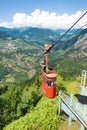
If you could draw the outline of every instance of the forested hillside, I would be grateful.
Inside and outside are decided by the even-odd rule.
[[[36,106],[37,103],[37,101],[38,103],[42,96],[41,89],[41,78],[37,77],[39,78],[36,78],[32,80],[20,85],[16,85],[12,84],[8,86],[4,87],[1,87],[0,90],[0,129],[1,129],[7,124],[8,124],[14,120],[18,119],[19,117],[24,115]]]
[[[55,30],[32,28],[20,28],[18,29],[0,28],[0,129],[7,130],[13,130],[13,129],[17,130],[21,129],[26,130],[30,129],[31,130],[42,130],[46,129],[49,130],[60,129],[63,121],[58,118],[58,93],[60,89],[69,95],[72,91],[74,94],[78,92],[78,86],[80,82],[80,76],[83,69],[87,70],[87,29],[82,30],[78,31],[80,32],[74,33],[74,30],[68,35],[59,42],[57,41],[63,32],[64,34],[64,30]],[[41,73],[40,60],[42,60],[44,51],[43,47],[45,43],[51,44],[54,43],[56,44],[49,54],[49,67],[55,69],[58,75],[57,76],[56,84],[57,88],[56,98],[51,100],[46,98],[43,94],[42,92],[41,85]]]
[[[58,38],[66,31],[64,30],[54,30],[35,28],[23,28],[15,29],[17,28],[12,29],[6,28],[1,27],[0,30],[0,86],[6,85],[10,83],[14,83],[19,84],[25,82],[29,79],[30,79],[39,73],[40,74],[41,73],[40,64],[40,60],[42,60],[43,56],[43,47],[45,43],[47,43],[51,44],[55,43],[55,46],[51,52],[49,56],[49,66],[51,66],[57,70],[62,71],[62,76],[67,77],[67,76],[70,77],[70,76],[75,77],[81,73],[82,69],[86,69],[87,67],[86,62],[87,64],[87,57],[86,59],[87,53],[87,45],[86,41],[87,33],[87,29],[81,30],[79,32],[75,33],[73,33],[77,31],[75,30],[71,31],[69,35],[64,38],[59,42],[58,43]],[[51,61],[50,59],[51,56]]]
[[[58,94],[59,90],[61,90],[68,94],[71,92],[75,93],[74,94],[78,92],[78,88],[79,82],[81,80],[73,81],[64,81],[62,77],[59,74],[56,81],[57,90],[56,97],[53,99],[49,99],[44,96],[41,89],[41,77],[38,77],[25,85],[17,86],[11,85],[4,89],[1,89],[0,104],[1,108],[0,110],[2,114],[0,116],[0,127],[1,125],[0,129],[7,130],[19,130],[19,129],[23,130],[27,130],[27,129],[31,130],[36,129],[36,130],[40,129],[42,130],[47,129],[47,130],[51,129],[52,130],[57,129],[62,125],[63,121],[59,119],[58,114],[58,99],[59,101]]]
[[[72,35],[70,38],[63,40],[59,43],[58,44],[56,40],[56,45],[53,52],[51,54],[51,58],[53,54],[54,55],[54,59],[51,59],[54,61],[52,62],[57,68],[58,69],[62,71],[62,73],[63,77],[68,78],[75,77],[80,74],[81,70],[86,69],[87,69],[87,29],[86,29],[82,30],[82,31]]]

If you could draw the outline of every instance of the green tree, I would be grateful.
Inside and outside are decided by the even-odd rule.
[[[61,89],[64,93],[65,92],[67,91],[65,86],[65,82],[63,78],[64,77],[62,77],[58,74],[56,81],[56,90],[58,93]]]

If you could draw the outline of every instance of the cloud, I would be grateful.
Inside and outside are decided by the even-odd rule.
[[[74,22],[79,18],[80,18],[85,11],[84,12],[78,11],[74,14],[70,15],[66,13],[65,13],[61,15],[58,14],[54,12],[50,13],[46,11],[42,10],[44,11],[40,11],[39,9],[37,9],[29,15],[25,13],[16,13],[13,17],[13,21],[10,23],[6,22],[2,23],[0,23],[0,26],[13,27],[23,27],[27,26],[36,27],[44,28],[57,29],[66,29],[73,25]],[[83,19],[75,26],[75,28],[79,28],[83,26],[86,23],[87,19],[87,15],[85,15]]]

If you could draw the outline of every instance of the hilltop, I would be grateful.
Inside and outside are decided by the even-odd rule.
[[[18,106],[16,107],[17,111],[16,116],[20,115],[19,116],[20,118],[17,119],[16,120],[14,115],[15,111],[11,114],[13,115],[10,114],[10,118],[12,118],[13,119],[11,123],[8,123],[7,121],[7,126],[5,126],[3,130],[20,130],[18,129],[24,130],[28,130],[26,129],[33,130],[33,129],[40,130],[55,130],[53,129],[59,130],[57,129],[61,130],[67,128],[69,130],[73,129],[73,130],[77,128],[77,126],[78,126],[76,122],[74,122],[72,127],[68,127],[68,126],[67,122],[65,122],[58,117],[58,100],[59,102],[58,92],[54,99],[49,99],[43,95],[42,95],[42,91],[36,88],[39,87],[41,87],[41,84],[39,85],[37,81],[37,80],[33,82],[31,87],[27,86],[24,87],[22,91],[17,91],[20,93],[21,92],[21,94],[17,96],[19,96],[19,98],[17,97],[16,101],[15,98],[16,94],[15,92],[16,90],[13,88],[15,90],[13,95],[12,101],[11,103],[10,96],[12,90],[12,86],[10,86],[11,88],[11,92],[10,90],[6,92],[6,94],[4,96],[6,100],[8,96],[9,97],[8,99],[11,106],[10,109],[11,111],[11,108],[14,108],[15,104]],[[57,81],[56,79],[57,85],[57,92],[61,89],[69,94],[71,88],[71,92],[75,93],[74,94],[78,92],[78,88],[79,82],[77,81],[71,81],[65,82],[61,76],[58,76]],[[12,102],[14,102],[14,105],[12,105]],[[41,94],[42,96],[43,97],[39,97]],[[9,118],[9,117],[5,119],[8,120]],[[7,114],[8,116],[9,112],[9,110]],[[20,97],[20,101],[18,100]],[[26,113],[25,114],[25,115],[22,114]],[[31,95],[30,93],[31,91]],[[17,104],[15,103],[17,102]],[[36,102],[36,106],[35,104]],[[7,107],[6,109],[8,109]],[[3,118],[5,118],[4,116]],[[36,85],[35,83],[36,82]],[[37,93],[38,92],[38,95]],[[21,117],[20,116],[21,114]]]

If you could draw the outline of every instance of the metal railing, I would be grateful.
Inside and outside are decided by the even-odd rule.
[[[84,109],[82,114],[81,116],[81,112],[78,110],[79,111],[76,110],[74,105],[77,105],[73,103],[73,94],[70,95],[70,97],[66,97],[68,96],[61,92],[63,91],[61,91],[60,90],[59,95],[60,99],[58,103],[58,115],[60,116],[61,109],[62,110],[67,114],[69,115],[69,126],[71,126],[72,120],[73,118],[78,119],[81,125],[81,126],[80,130],[85,130],[85,127],[87,130],[87,123],[85,119],[87,119],[87,105],[84,105],[83,109]]]

